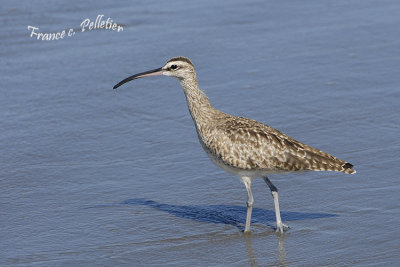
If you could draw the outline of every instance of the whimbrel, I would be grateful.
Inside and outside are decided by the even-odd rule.
[[[248,194],[246,223],[244,232],[249,232],[253,205],[254,201],[251,189],[252,180],[258,177],[262,177],[269,187],[273,196],[276,219],[276,232],[282,232],[289,228],[281,221],[278,196],[278,190],[269,179],[267,175],[274,173],[304,171],[334,171],[352,174],[356,172],[351,164],[322,151],[302,143],[265,124],[246,118],[229,115],[214,108],[210,103],[208,98],[203,91],[199,88],[194,67],[191,61],[184,57],[175,57],[167,61],[163,67],[133,75],[121,81],[113,87],[115,89],[127,82],[139,78],[158,75],[164,75],[178,78],[185,94],[189,111],[194,122],[200,143],[212,162],[226,171],[239,176],[246,188]]]

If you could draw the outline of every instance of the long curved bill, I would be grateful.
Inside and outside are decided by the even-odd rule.
[[[162,75],[163,70],[161,69],[163,68],[156,68],[158,69],[151,70],[133,75],[121,81],[112,88],[115,89],[116,89],[122,85],[132,80],[144,77],[153,76]]]

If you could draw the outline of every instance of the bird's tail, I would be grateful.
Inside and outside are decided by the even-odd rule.
[[[353,169],[353,165],[345,161],[339,159],[327,153],[317,149],[308,146],[305,152],[306,156],[311,164],[309,165],[309,169],[315,171],[334,171],[341,172],[349,174],[353,174],[357,171]]]
[[[356,173],[356,170],[353,169],[353,165],[347,162],[341,166],[342,168],[343,169],[339,171],[349,174],[353,174]]]

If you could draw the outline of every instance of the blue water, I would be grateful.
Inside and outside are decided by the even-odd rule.
[[[221,2],[153,1],[98,2],[42,1],[3,1],[0,8],[0,74],[0,266],[141,265],[194,266],[321,265],[395,266],[400,263],[400,187],[398,181],[400,150],[399,132],[400,96],[400,3],[396,1],[309,1],[298,3],[257,0]],[[252,118],[268,124],[301,141],[330,153],[355,165],[356,175],[326,172],[274,175],[269,177],[279,189],[282,220],[292,228],[282,236],[274,233],[273,203],[268,188],[262,180],[253,182],[255,205],[251,235],[243,235],[247,194],[239,179],[215,167],[200,147],[179,82],[167,77],[155,77],[133,81],[114,92],[113,85],[132,74],[160,67],[173,56],[187,56],[195,64],[200,85],[215,107],[228,113]],[[123,26],[123,32],[102,29],[80,32],[80,25],[86,17],[94,21],[99,13]],[[73,29],[77,34],[55,41],[43,41],[30,37],[29,24],[44,34]]]

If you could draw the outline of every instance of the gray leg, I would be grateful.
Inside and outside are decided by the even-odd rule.
[[[288,229],[289,228],[287,225],[283,224],[281,219],[280,212],[278,194],[278,190],[266,176],[264,177],[263,178],[265,182],[266,182],[270,189],[274,200],[274,204],[276,219],[277,228],[276,231],[279,232],[283,233],[283,231]]]
[[[251,186],[251,179],[248,177],[241,177],[242,180],[246,187],[248,195],[247,206],[247,210],[246,223],[244,232],[250,232],[250,227],[251,221],[252,211],[254,200],[252,195]]]

